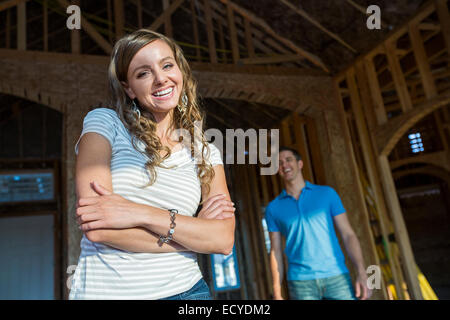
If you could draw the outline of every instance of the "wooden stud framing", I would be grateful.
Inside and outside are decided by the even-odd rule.
[[[411,43],[418,68],[419,69],[420,77],[425,93],[426,99],[431,99],[437,95],[437,90],[435,82],[432,75],[430,66],[428,63],[428,59],[417,23],[411,23],[409,26],[409,32]],[[442,120],[438,114],[439,110],[436,110],[433,115],[436,122],[438,131],[444,148],[447,152],[449,148],[447,138],[444,131],[442,124]]]
[[[71,52],[74,54],[81,54],[81,35],[80,30],[76,29],[72,30],[70,30],[71,44]],[[72,0],[71,4],[79,6],[80,4],[80,0]]]
[[[373,100],[375,115],[376,116],[378,125],[386,123],[387,121],[386,111],[384,107],[383,97],[381,94],[380,85],[378,81],[377,72],[375,71],[375,67],[373,63],[373,59],[371,58],[369,59],[365,59],[364,62],[366,69],[367,75],[367,79],[369,83],[370,91]]]
[[[392,252],[391,244],[389,240],[389,230],[387,224],[387,211],[385,205],[377,170],[377,166],[375,162],[370,135],[365,121],[360,98],[355,78],[355,71],[357,70],[350,69],[347,74],[347,82],[349,89],[352,108],[359,137],[361,141],[361,147],[369,181],[371,188],[374,192],[379,222],[383,239],[386,244],[388,260],[391,270],[396,290],[399,294],[400,298],[403,298],[403,293],[401,285],[400,277],[396,271],[394,259]],[[363,76],[361,68],[361,64],[359,67],[358,73],[360,73],[360,77]]]
[[[206,25],[206,29],[207,33],[208,41],[209,54],[211,63],[215,63],[214,64],[218,62],[215,41],[214,29],[213,27],[212,12],[209,0],[204,0],[204,9]]]
[[[114,13],[115,31],[116,39],[120,39],[124,34],[124,22],[125,24],[124,17],[124,5],[123,0],[114,0],[113,5],[114,3]]]
[[[6,37],[6,48],[9,49],[10,49],[11,45],[11,13],[10,9],[6,9],[6,31],[5,29]]]
[[[156,31],[166,20],[166,16],[168,16],[172,15],[174,11],[178,9],[178,7],[182,4],[184,0],[175,0],[177,1],[172,2],[169,7],[165,10],[164,10],[162,14],[156,18],[150,26],[149,29]]]
[[[17,6],[20,4],[26,3],[29,0],[7,0],[0,3],[0,11],[6,10],[13,7]]]
[[[250,199],[253,199],[254,209],[253,217],[256,221],[255,222],[256,241],[261,244],[260,249],[261,258],[262,266],[262,272],[264,276],[264,289],[262,293],[262,299],[268,299],[267,293],[270,291],[269,289],[271,285],[270,266],[268,254],[266,253],[264,233],[262,226],[262,220],[263,216],[261,210],[261,201],[259,195],[259,184],[256,176],[255,171],[258,167],[254,165],[249,165],[251,166],[247,166],[247,170],[249,177],[250,187],[249,191],[250,195]]]
[[[20,1],[17,5],[17,46],[18,50],[26,50],[27,48],[27,31],[26,29],[27,25],[26,20],[27,22],[26,13],[26,2],[24,1]]]
[[[102,37],[95,28],[96,27],[92,26],[82,15],[81,20],[82,29],[108,54],[110,54],[112,50],[112,48],[111,44]],[[57,0],[60,5],[64,8],[66,8],[71,4],[66,0]]]
[[[309,15],[308,13],[301,9],[295,6],[288,1],[286,0],[280,0],[281,2],[290,8],[290,9],[298,14],[325,33],[337,41],[348,49],[354,53],[357,53],[356,49],[355,49],[336,34],[330,31],[321,24],[316,20]]]
[[[385,44],[385,50],[386,54],[389,64],[390,71],[395,84],[396,90],[402,107],[403,113],[411,109],[412,109],[412,103],[401,66],[395,51],[396,49],[396,43],[393,41],[387,41]]]
[[[447,0],[435,0],[435,3],[436,11],[438,15],[440,22],[442,34],[447,48],[447,56],[450,56],[450,16],[447,4]]]
[[[194,38],[194,43],[196,47],[196,57],[197,61],[201,61],[201,53],[200,48],[199,35],[197,19],[197,15],[195,7],[195,0],[190,0],[190,7],[192,19],[193,34]]]
[[[44,0],[43,5],[43,49],[46,53],[47,52],[49,48],[48,47],[48,0]]]
[[[326,178],[323,165],[323,160],[319,150],[320,143],[317,134],[317,130],[313,119],[308,117],[306,120],[306,130],[308,134],[309,145],[309,149],[311,152],[311,160],[314,174],[314,178],[313,182],[317,184],[326,184]]]
[[[112,4],[112,0],[107,0],[107,11],[108,29],[108,38],[110,43],[113,43],[114,41],[114,33],[112,29],[113,27],[113,13]]]
[[[305,58],[297,54],[287,54],[285,55],[276,55],[264,57],[257,57],[240,59],[239,62],[243,64],[265,64],[278,63],[287,62],[298,61],[303,59]]]
[[[164,23],[165,35],[170,38],[173,38],[173,31],[171,21],[171,15],[165,15]],[[162,0],[163,8],[164,12],[165,11],[169,8],[170,4],[170,0]]]
[[[232,7],[233,11],[238,12],[242,16],[250,20],[251,22],[260,27],[269,35],[273,38],[280,42],[290,49],[299,54],[303,56],[317,66],[323,69],[325,72],[329,73],[328,69],[321,60],[321,59],[296,45],[291,41],[283,37],[278,35],[266,22],[258,17],[252,13],[237,5],[229,0],[219,0],[223,3],[226,4],[231,7]]]
[[[233,9],[229,2],[226,3],[226,8],[228,24],[230,36],[231,49],[232,49],[233,62],[236,63],[239,59],[240,55],[239,52],[239,48],[237,35]]]
[[[417,300],[422,300],[423,298],[418,279],[417,268],[410,243],[406,226],[403,218],[402,213],[390,167],[388,157],[385,155],[378,156],[378,161],[385,195],[387,198],[387,203],[389,207],[394,224],[396,239],[402,259],[402,264],[405,275],[405,279],[412,297]]]
[[[142,0],[136,0],[137,14],[138,23],[138,27],[139,29],[143,28],[143,15]]]
[[[248,54],[250,58],[256,57],[255,56],[255,50],[253,44],[252,32],[252,28],[250,22],[247,18],[244,18],[244,27],[245,33],[246,45],[248,50]]]

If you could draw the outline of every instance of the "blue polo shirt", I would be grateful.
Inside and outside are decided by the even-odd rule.
[[[349,272],[345,264],[345,258],[340,247],[334,228],[333,217],[345,212],[341,199],[334,189],[328,186],[320,186],[307,182],[297,200],[283,190],[279,196],[269,203],[266,209],[265,216],[269,232],[280,232],[286,239],[285,253],[288,261],[288,269],[287,280],[309,280],[330,277]]]

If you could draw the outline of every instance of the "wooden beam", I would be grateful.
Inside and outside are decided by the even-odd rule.
[[[278,63],[296,61],[304,59],[304,57],[297,54],[288,54],[286,55],[276,55],[264,57],[243,58],[238,60],[238,63],[245,64],[263,64]]]
[[[409,31],[410,39],[416,61],[419,71],[426,98],[426,99],[430,99],[434,97],[438,94],[436,85],[431,72],[430,66],[428,63],[428,58],[426,53],[421,35],[417,23],[411,23],[409,26]],[[438,110],[433,113],[433,114],[444,150],[448,151],[449,149],[447,138],[444,131],[442,124],[442,120],[438,114]]]
[[[17,5],[17,46],[18,50],[26,50],[27,48],[27,33],[26,26],[27,28],[26,19],[26,2],[24,1],[20,1]]]
[[[143,28],[143,15],[142,0],[136,0],[137,17],[138,19],[138,27],[139,29]]]
[[[314,179],[313,183],[322,185],[326,184],[326,177],[323,165],[324,161],[325,162],[321,155],[319,138],[318,138],[316,126],[313,118],[307,117],[306,120],[306,130],[309,141],[309,149],[311,153],[311,159],[313,170],[314,175]]]
[[[358,61],[369,57],[373,57],[382,51],[384,52],[384,43],[387,41],[394,41],[405,34],[407,31],[407,26],[409,22],[417,21],[421,21],[430,15],[434,10],[434,5],[432,1],[427,1],[417,9],[414,15],[410,18],[401,26],[395,29],[388,34],[381,43],[377,43],[371,48],[367,50],[362,54],[360,55],[346,67],[334,76],[338,79],[344,77],[345,77],[346,70],[354,65]]]
[[[255,56],[255,51],[253,43],[252,30],[252,28],[248,19],[244,18],[244,30],[245,34],[246,44],[248,50],[248,54],[250,58],[256,57]]]
[[[441,28],[440,26],[433,23],[429,23],[421,22],[418,26],[420,30],[428,30],[436,32],[437,31],[441,30]]]
[[[167,37],[172,38],[173,38],[173,33],[171,21],[171,15],[166,15],[164,20],[165,34]],[[169,8],[170,4],[170,0],[162,0],[163,8],[164,12],[165,11]]]
[[[422,84],[426,95],[428,99],[429,99],[437,95],[437,90],[431,71],[430,66],[428,62],[428,58],[425,50],[423,40],[421,36],[419,28],[417,23],[409,23],[409,36],[415,59],[420,75]]]
[[[0,3],[0,11],[4,11],[5,10],[16,6],[22,3],[25,3],[29,0],[7,0]]]
[[[226,9],[228,22],[228,26],[230,35],[230,39],[232,52],[233,62],[236,63],[239,59],[240,55],[239,52],[239,48],[237,35],[233,9],[230,3],[226,2]]]
[[[44,51],[48,51],[48,0],[44,0],[43,5],[43,49]]]
[[[93,25],[90,24],[82,15],[81,17],[81,21],[82,29],[106,52],[104,53],[110,54],[112,50],[112,48],[111,44],[107,41],[100,35]],[[58,2],[64,9],[68,7],[71,4],[66,0],[57,0]]]
[[[11,45],[11,10],[7,9],[6,14],[6,26],[5,30],[6,34],[6,38],[5,41],[6,41],[5,45],[7,49],[10,49]]]
[[[409,292],[413,299],[418,300],[422,300],[423,298],[420,287],[418,277],[417,268],[403,216],[400,204],[398,199],[395,185],[391,170],[389,165],[389,161],[386,155],[380,155],[378,158],[379,167],[381,172],[381,177],[385,194],[387,198],[387,203],[390,210],[394,226],[396,241],[399,247],[402,260],[402,264],[405,274]]]
[[[286,0],[280,0],[281,2],[287,6],[292,10],[304,18],[309,22],[331,37],[337,41],[348,49],[354,53],[357,53],[357,50],[355,49],[336,34],[330,31],[321,24],[302,9],[298,8]]]
[[[377,121],[378,125],[381,125],[387,122],[387,117],[384,103],[380,88],[379,82],[373,61],[373,58],[367,58],[363,60],[366,70],[368,82],[374,107],[375,114]]]
[[[222,63],[224,63],[226,64],[228,59],[227,58],[227,52],[225,39],[224,30],[223,24],[219,22],[217,25],[218,31],[219,40],[220,48],[222,52]]]
[[[194,43],[196,47],[196,57],[197,61],[201,61],[201,53],[200,48],[199,35],[197,19],[197,14],[195,6],[195,0],[190,0],[190,7],[192,19],[193,34],[194,38]]]
[[[401,137],[416,123],[429,114],[441,107],[448,105],[450,102],[450,90],[441,93],[437,96],[421,103],[409,111],[398,116],[392,119],[387,123],[377,128],[374,132],[376,139],[376,147],[379,154],[389,155],[392,150]]]
[[[209,53],[211,63],[217,63],[217,55],[215,42],[215,38],[213,25],[212,14],[211,8],[209,0],[204,0],[204,9],[206,25],[206,30],[208,39],[208,43]]]
[[[108,30],[108,38],[110,43],[113,43],[114,41],[114,37],[113,26],[114,22],[113,21],[113,17],[112,0],[107,0],[106,6],[107,12]]]
[[[312,164],[309,152],[309,145],[307,140],[305,136],[305,119],[302,119],[296,111],[292,115],[292,121],[297,148],[302,157],[303,165],[303,170],[304,177],[310,181],[313,181],[314,175],[312,169]]]
[[[410,96],[408,90],[403,72],[398,58],[395,52],[396,48],[396,41],[388,41],[384,44],[385,46],[385,50],[389,65],[390,71],[395,84],[396,90],[402,107],[403,113],[411,109],[412,109],[412,104]]]
[[[450,56],[450,16],[447,4],[447,0],[435,0],[435,3],[436,11],[438,15],[441,27],[442,34],[447,48],[447,55]]]
[[[383,195],[376,162],[376,158],[373,152],[372,143],[366,120],[365,119],[363,111],[362,104],[355,77],[356,70],[350,69],[347,73],[347,82],[349,89],[352,109],[355,119],[355,121],[363,157],[364,165],[366,169],[370,185],[374,193],[379,223],[381,229],[382,237],[386,245],[388,260],[394,280],[396,291],[401,293],[402,289],[400,283],[399,276],[396,271],[392,254],[392,250],[389,239],[389,232],[387,218],[387,210]],[[359,68],[358,72],[361,73],[362,64],[359,64]],[[367,99],[361,94],[362,99]]]
[[[242,112],[238,112],[229,106],[218,99],[214,99],[214,97],[212,100],[219,105],[235,115],[240,117],[240,119],[241,119],[249,124],[255,129],[260,129],[261,127],[261,126],[254,122],[243,117],[243,116]]]
[[[114,3],[114,12],[115,32],[116,40],[120,39],[124,34],[124,22],[125,24],[124,17],[124,5],[123,0],[114,0],[113,5]]]
[[[260,27],[269,35],[280,42],[288,48],[301,55],[317,66],[321,68],[328,73],[330,72],[321,59],[309,52],[296,45],[291,41],[283,37],[278,35],[266,22],[249,11],[237,5],[229,0],[220,0],[222,3],[230,5],[234,11],[238,12],[241,15]]]
[[[367,16],[367,9],[351,0],[345,0],[346,2],[362,13]],[[382,21],[381,20],[381,24],[382,28],[388,28],[388,25]]]
[[[76,29],[72,29],[74,30],[70,30],[71,44],[71,52],[75,54],[81,54],[81,37],[80,30]],[[80,0],[72,0],[70,4],[75,5],[79,6],[80,4]]]
[[[172,3],[171,4],[161,15],[157,17],[149,27],[149,29],[156,31],[165,21],[166,20],[166,16],[170,16],[174,13],[173,12],[177,10],[179,6],[183,3],[184,0],[177,0]]]

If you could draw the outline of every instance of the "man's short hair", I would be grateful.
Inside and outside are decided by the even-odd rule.
[[[283,151],[288,151],[292,152],[296,159],[298,161],[302,160],[302,158],[298,151],[292,148],[285,146],[281,146],[279,149],[279,153],[281,153]]]

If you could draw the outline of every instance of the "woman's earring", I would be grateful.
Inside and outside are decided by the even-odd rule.
[[[182,97],[181,102],[177,107],[179,111],[183,114],[185,113],[188,105],[188,98],[186,94],[187,93],[183,93]]]
[[[140,111],[134,100],[132,100],[132,108],[131,108],[134,113],[138,115],[136,117],[138,122],[139,120],[140,122],[140,115],[141,117]]]

